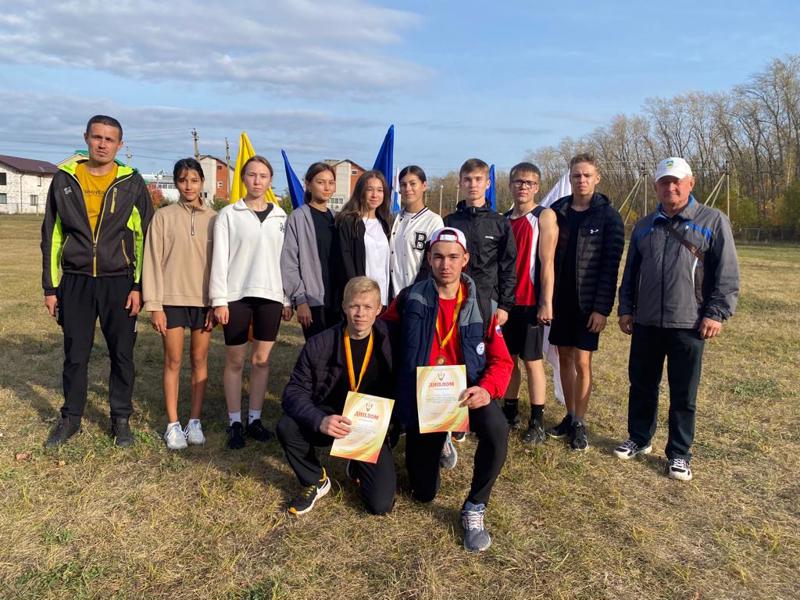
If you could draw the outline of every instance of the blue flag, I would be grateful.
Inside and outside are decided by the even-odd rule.
[[[390,188],[390,192],[392,200],[391,205],[392,214],[400,211],[398,190],[394,189],[396,185],[394,181],[393,164],[394,130],[394,125],[391,125],[386,134],[375,161],[373,169],[381,172],[384,176]]]
[[[485,193],[485,198],[489,205],[492,210],[496,210],[496,198],[495,175],[495,166],[496,165],[492,164],[489,171],[489,176],[490,184]]]
[[[293,208],[296,209],[303,205],[304,191],[302,184],[290,165],[288,157],[285,151],[281,150],[282,157],[283,157],[287,182]]]

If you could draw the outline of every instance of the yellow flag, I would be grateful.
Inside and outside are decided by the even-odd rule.
[[[240,136],[239,147],[231,189],[231,193],[229,199],[231,203],[235,202],[245,197],[247,192],[245,187],[241,178],[242,168],[246,161],[256,154],[246,132],[243,131]],[[265,192],[265,197],[268,202],[277,203],[277,199],[271,187]]]

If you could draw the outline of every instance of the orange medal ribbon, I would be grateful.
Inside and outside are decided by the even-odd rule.
[[[463,287],[459,285],[452,322],[449,330],[443,339],[442,336],[439,315],[437,315],[436,326],[436,333],[437,343],[439,347],[439,351],[442,352],[451,340],[458,325],[458,319],[463,299]]]
[[[358,380],[356,383],[349,332],[346,326],[345,328],[344,343],[345,353],[349,379],[350,391],[357,392],[361,384],[373,351],[373,334],[371,330],[364,358],[362,364]]]

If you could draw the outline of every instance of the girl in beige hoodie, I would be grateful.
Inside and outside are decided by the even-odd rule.
[[[191,158],[180,159],[175,165],[173,177],[180,194],[179,202],[157,210],[152,220],[146,238],[142,275],[144,303],[144,310],[150,311],[152,327],[162,336],[164,351],[163,387],[168,423],[164,437],[167,447],[174,450],[186,448],[187,444],[201,444],[205,443],[200,418],[207,380],[207,358],[214,319],[208,292],[212,253],[213,228],[216,215],[215,211],[204,203],[202,196],[204,176],[200,163]],[[190,345],[191,367],[191,405],[189,421],[186,428],[182,430],[178,415],[179,382],[184,343],[184,330],[187,326],[191,331]]]

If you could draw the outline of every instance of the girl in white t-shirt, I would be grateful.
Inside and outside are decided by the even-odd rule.
[[[391,229],[390,198],[390,189],[382,173],[376,170],[371,170],[362,174],[357,181],[352,196],[336,217],[337,245],[337,281],[341,291],[351,278],[358,276],[366,276],[376,281],[380,286],[382,306],[387,306],[390,286],[389,274],[390,256],[389,240]]]

